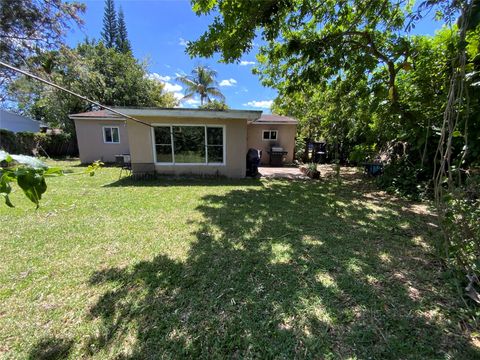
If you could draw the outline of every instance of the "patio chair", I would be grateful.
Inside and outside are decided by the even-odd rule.
[[[115,162],[117,166],[121,168],[121,169],[119,176],[119,180],[122,176],[122,172],[125,171],[128,175],[126,176],[128,176],[132,175],[131,160],[130,155],[126,154],[124,155],[115,155]]]

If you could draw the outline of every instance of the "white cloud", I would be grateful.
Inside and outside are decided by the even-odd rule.
[[[147,75],[147,76],[149,79],[156,80],[162,82],[169,82],[172,78],[169,76],[163,76],[157,73],[152,73]]]
[[[188,45],[188,41],[181,37],[179,39],[179,45],[182,46],[186,46]]]
[[[200,100],[191,98],[190,99],[186,99],[184,102],[184,103],[192,106],[196,106],[200,105]]]
[[[174,96],[177,100],[180,100],[184,95],[180,92],[183,88],[181,85],[177,84],[171,82],[172,78],[171,76],[163,76],[157,73],[151,73],[147,75],[148,78],[159,82],[163,84],[164,86],[164,90],[168,92],[172,92]]]
[[[242,66],[256,65],[255,64],[255,62],[253,61],[249,61],[243,60],[241,61],[240,61],[239,65]]]
[[[189,108],[198,107],[200,104],[200,100],[193,98],[183,100],[179,99],[180,101],[179,105],[177,106],[180,108]],[[182,96],[183,98],[183,95]]]
[[[182,90],[183,88],[182,86],[177,84],[173,84],[169,82],[163,82],[165,91],[172,92],[178,92]]]
[[[273,100],[265,100],[257,101],[253,100],[255,101],[250,101],[242,105],[256,108],[270,109],[273,103]]]
[[[180,92],[174,92],[173,94],[175,98],[175,99],[180,100],[184,97],[184,94]]]
[[[226,79],[222,80],[219,84],[219,86],[224,87],[231,87],[236,85],[237,83],[237,81],[235,79],[231,78],[230,79]]]

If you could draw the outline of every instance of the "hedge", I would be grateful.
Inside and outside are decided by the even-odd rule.
[[[15,154],[37,155],[53,157],[78,156],[78,149],[76,139],[70,134],[63,133],[53,134],[26,132],[21,132],[15,133],[11,131],[3,129],[0,129],[0,148],[10,153]]]

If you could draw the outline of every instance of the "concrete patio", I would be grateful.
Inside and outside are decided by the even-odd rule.
[[[299,168],[295,167],[259,167],[258,170],[261,177],[266,178],[272,178],[293,179],[310,179],[301,172]]]

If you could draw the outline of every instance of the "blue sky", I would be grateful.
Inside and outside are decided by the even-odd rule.
[[[210,59],[191,59],[185,52],[185,41],[194,40],[206,30],[212,17],[197,17],[192,11],[188,0],[137,0],[123,1],[115,0],[116,7],[121,5],[124,11],[129,36],[135,57],[148,60],[150,74],[166,84],[166,89],[174,92],[179,98],[183,92],[182,86],[174,81],[177,74],[189,73],[193,67],[199,64],[206,64],[218,72],[217,79],[226,98],[227,105],[235,109],[252,109],[269,111],[269,107],[276,95],[275,90],[264,87],[260,84],[259,77],[250,73],[255,62],[255,50],[250,53],[244,55],[240,64],[223,64],[217,62],[218,57]],[[99,39],[101,30],[104,7],[104,0],[97,0],[93,1],[83,0],[87,7],[84,17],[85,23],[82,29],[74,28],[68,33],[67,40],[69,45],[74,46],[86,37]],[[416,26],[414,33],[418,34],[433,34],[441,25],[427,18]],[[186,107],[194,107],[198,105],[198,101],[191,101],[182,105]]]

